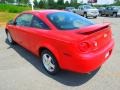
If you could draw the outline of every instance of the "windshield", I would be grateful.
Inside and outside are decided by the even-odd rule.
[[[98,9],[105,9],[105,7],[101,7]]]
[[[48,15],[48,19],[59,29],[64,30],[71,30],[78,29],[85,26],[93,25],[94,23],[91,21],[79,15],[73,13],[67,12],[56,12],[58,13],[53,13]]]
[[[89,9],[94,9],[96,8],[89,5],[85,5],[84,8]]]
[[[68,7],[65,9],[76,9],[73,7]]]
[[[113,6],[113,9],[119,9],[119,7],[115,6]]]

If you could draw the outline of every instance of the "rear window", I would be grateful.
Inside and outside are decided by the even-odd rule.
[[[48,18],[58,29],[63,30],[72,30],[79,29],[79,28],[91,25],[95,24],[95,23],[79,15],[69,12],[55,12],[57,13],[48,14]]]
[[[66,9],[76,9],[73,7],[66,7]]]

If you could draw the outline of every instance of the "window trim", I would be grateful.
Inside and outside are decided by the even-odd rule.
[[[37,16],[35,15],[33,15],[32,21],[30,26],[33,28],[42,29],[47,30],[51,30],[49,26],[41,19]],[[48,28],[49,29],[45,28],[47,29],[43,28],[39,28],[35,27],[32,26],[33,20],[35,17],[37,18],[45,24]]]

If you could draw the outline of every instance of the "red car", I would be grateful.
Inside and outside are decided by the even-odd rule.
[[[12,44],[16,42],[17,43],[25,48],[34,54],[41,57],[42,63],[46,71],[50,74],[55,74],[61,69],[63,69],[81,73],[88,73],[93,71],[100,67],[108,58],[110,56],[113,49],[114,43],[114,39],[113,41],[111,29],[109,24],[96,24],[93,22],[83,17],[73,13],[64,11],[56,10],[36,10],[34,11],[28,11],[24,12],[19,15],[13,20],[9,22],[6,26],[6,28],[7,40]]]

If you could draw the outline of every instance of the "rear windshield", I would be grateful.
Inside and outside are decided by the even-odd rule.
[[[73,7],[66,7],[66,9],[76,9]]]
[[[53,13],[48,15],[48,19],[59,29],[64,30],[71,30],[78,29],[82,27],[91,25],[96,24],[91,21],[79,15],[69,12],[55,12],[57,13]]]
[[[84,8],[89,9],[94,9],[96,8],[89,5],[85,5]]]

